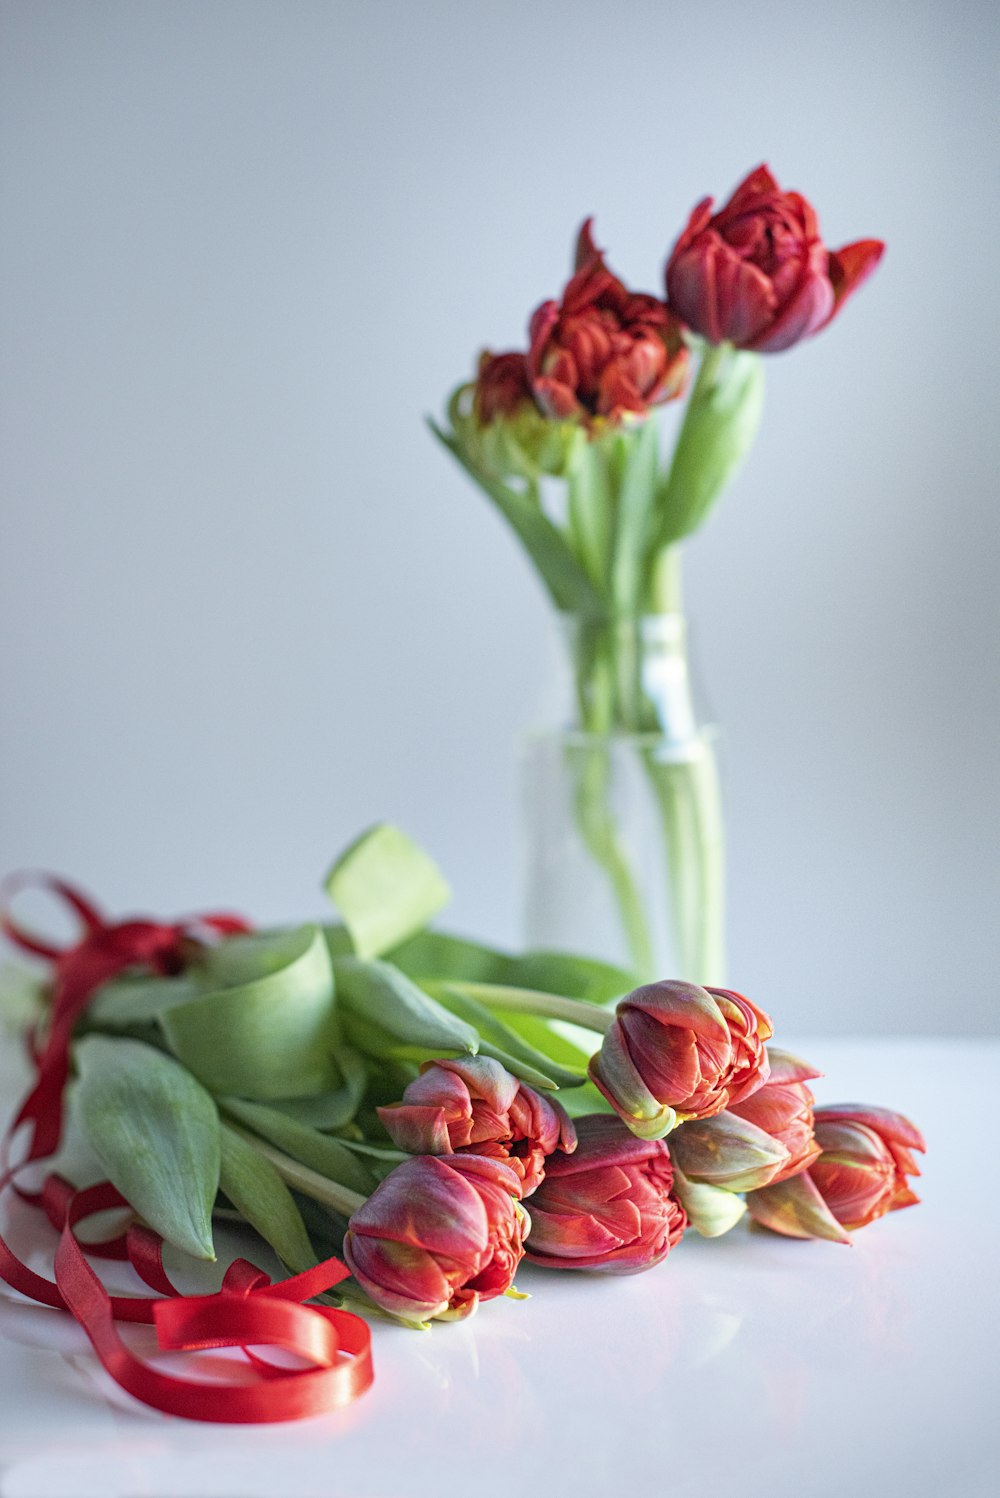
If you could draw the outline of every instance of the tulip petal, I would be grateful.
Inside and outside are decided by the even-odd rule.
[[[926,1153],[926,1146],[923,1136],[913,1123],[903,1115],[888,1109],[872,1105],[849,1103],[825,1104],[816,1110],[817,1121],[855,1121],[868,1127],[884,1139]]]
[[[827,272],[834,291],[834,303],[827,321],[832,320],[849,296],[853,294],[875,270],[883,255],[886,247],[881,240],[863,240],[843,247],[837,251],[829,253]]]
[[[809,270],[804,277],[795,293],[787,300],[775,320],[743,346],[758,352],[776,352],[783,351],[821,328],[832,317],[834,306],[833,288],[827,276]]]
[[[639,1009],[663,1024],[672,1024],[723,1044],[729,1044],[729,1031],[718,1005],[706,989],[698,985],[680,980],[666,980],[637,988],[619,1002],[618,1013],[627,1008]]]
[[[376,1113],[396,1147],[414,1154],[446,1155],[452,1152],[452,1143],[449,1131],[449,1118],[444,1108],[402,1103],[377,1107]]]
[[[604,253],[597,246],[592,233],[594,220],[593,216],[589,216],[582,224],[577,236],[574,259],[574,271],[578,272],[594,260],[600,260]]]
[[[828,1207],[812,1179],[809,1171],[749,1193],[745,1205],[755,1221],[779,1234],[799,1238],[819,1238],[847,1244],[851,1241]]]
[[[719,1187],[692,1182],[675,1166],[674,1193],[684,1208],[690,1224],[701,1237],[712,1238],[722,1236],[736,1225],[748,1209],[742,1197]]]
[[[713,1117],[683,1124],[671,1135],[670,1154],[675,1167],[679,1167],[687,1179],[736,1191],[749,1191],[765,1186],[789,1163],[791,1156],[782,1143],[751,1122],[725,1112]]]
[[[812,1065],[784,1049],[769,1046],[766,1048],[770,1064],[770,1074],[769,1081],[770,1085],[805,1081],[822,1077],[823,1073],[816,1069]]]

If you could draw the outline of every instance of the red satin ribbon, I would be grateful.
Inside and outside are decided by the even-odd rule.
[[[108,1181],[78,1191],[53,1172],[35,1194],[16,1184],[20,1172],[56,1153],[63,1130],[63,1093],[69,1072],[69,1048],[73,1027],[98,987],[127,968],[143,967],[165,975],[182,969],[185,946],[203,930],[223,937],[250,929],[239,917],[215,913],[170,925],[141,920],[109,924],[87,897],[63,881],[44,874],[24,874],[0,885],[0,928],[15,945],[52,963],[54,974],[51,1020],[43,1043],[32,1032],[29,1043],[36,1078],[3,1141],[0,1198],[9,1188],[45,1214],[60,1234],[51,1281],[29,1269],[0,1235],[0,1275],[12,1288],[38,1302],[70,1311],[86,1332],[104,1368],[118,1384],[139,1400],[164,1412],[202,1421],[252,1423],[291,1420],[343,1407],[369,1387],[373,1378],[369,1328],[361,1318],[338,1309],[302,1304],[346,1278],[349,1269],[334,1257],[277,1284],[250,1262],[238,1258],[226,1272],[220,1292],[205,1296],[181,1295],[163,1268],[161,1237],[135,1221],[124,1233],[98,1244],[81,1245],[74,1230],[89,1215],[130,1205]],[[161,1351],[240,1347],[248,1363],[236,1366],[243,1379],[230,1383],[170,1376],[133,1352],[118,1333],[116,1320],[153,1324]],[[48,890],[73,909],[84,927],[80,940],[62,950],[22,929],[8,913],[12,894],[32,884]],[[110,1296],[86,1256],[127,1259],[156,1297]],[[251,1349],[271,1345],[304,1359],[311,1366],[294,1369],[269,1361]],[[12,1137],[23,1126],[30,1130],[26,1155],[16,1166],[8,1164]]]

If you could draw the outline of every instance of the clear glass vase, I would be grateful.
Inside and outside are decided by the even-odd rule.
[[[685,620],[679,611],[635,618],[560,617],[561,648],[550,725],[530,732],[522,748],[521,781],[524,818],[524,898],[526,938],[529,946],[572,950],[613,962],[646,979],[670,976],[719,985],[723,981],[723,827],[712,728],[699,723],[693,702]]]

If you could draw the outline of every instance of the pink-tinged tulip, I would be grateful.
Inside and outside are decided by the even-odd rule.
[[[529,330],[528,377],[539,408],[554,419],[577,418],[590,422],[599,417],[616,424],[625,416],[643,417],[654,406],[682,394],[687,382],[689,357],[679,322],[658,297],[630,292],[605,264],[603,253],[594,245],[589,218],[579,231],[575,273],[565,288],[561,301],[547,300],[534,311]]]
[[[815,1111],[815,1136],[821,1152],[806,1172],[748,1195],[747,1204],[754,1219],[776,1232],[797,1237],[822,1237],[848,1242],[846,1232],[865,1226],[887,1213],[916,1203],[919,1199],[910,1188],[907,1177],[920,1173],[912,1151],[925,1151],[923,1138],[912,1122],[889,1110],[849,1104],[823,1107]]]
[[[769,1135],[784,1147],[789,1159],[767,1184],[775,1184],[806,1170],[821,1152],[814,1136],[813,1095],[804,1082],[822,1075],[815,1068],[788,1053],[768,1046],[770,1073],[767,1083],[742,1102],[730,1105],[731,1112]]]
[[[772,1034],[771,1021],[750,1001],[734,991],[703,987],[678,980],[666,980],[637,989],[618,1003],[615,1019],[589,1069],[591,1078],[631,1130],[641,1138],[657,1139],[688,1119],[709,1117],[748,1097],[766,1082],[770,1070],[764,1043]]]
[[[419,1076],[405,1088],[402,1102],[377,1109],[384,1126],[397,1146],[415,1154],[445,1155],[468,1152],[501,1160],[512,1168],[521,1180],[523,1196],[533,1192],[542,1178],[546,1158],[557,1149],[570,1153],[576,1146],[575,1128],[560,1104],[542,1096],[511,1075],[500,1063],[488,1057],[477,1056],[426,1062]]]
[[[526,1242],[526,1257],[545,1267],[591,1270],[621,1274],[638,1272],[660,1262],[681,1237],[688,1222],[683,1209],[672,1195],[674,1175],[667,1146],[661,1141],[638,1141],[616,1118],[602,1113],[577,1120],[579,1144],[573,1155],[557,1153],[547,1162],[545,1178],[531,1200],[531,1229]]]
[[[486,425],[501,417],[514,417],[526,407],[532,407],[534,403],[529,379],[526,355],[514,351],[494,355],[485,350],[480,359],[478,374],[473,393],[473,410],[476,420],[482,425]]]
[[[399,1164],[351,1218],[342,1253],[356,1280],[373,1301],[392,1314],[412,1320],[459,1319],[472,1313],[479,1302],[507,1293],[522,1257],[527,1218],[520,1202],[521,1186],[516,1173],[500,1161],[469,1154],[444,1157],[418,1156]]]
[[[686,324],[713,344],[727,341],[745,349],[767,352],[783,351],[829,324],[848,298],[875,269],[886,247],[878,240],[863,240],[831,253],[821,241],[815,209],[799,193],[783,192],[765,164],[751,172],[720,211],[712,215],[713,198],[699,202],[669,257],[666,274],[668,305]]]

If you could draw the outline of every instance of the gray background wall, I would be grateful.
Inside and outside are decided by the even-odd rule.
[[[591,210],[615,266],[634,284],[656,287],[665,250],[702,192],[724,195],[760,159],[817,203],[828,243],[881,235],[891,246],[881,272],[830,332],[769,363],[765,428],[744,476],[688,551],[688,592],[703,677],[722,727],[730,838],[732,979],[797,1030],[994,1029],[997,806],[997,282],[996,13],[991,3],[802,4],[536,3],[61,3],[21,0],[0,10],[0,362],[2,425],[0,864],[52,866],[85,881],[111,907],[171,913],[219,902],[278,919],[320,910],[317,882],[332,854],[367,821],[396,818],[436,853],[456,885],[453,924],[502,940],[517,940],[513,747],[539,692],[547,607],[513,540],[422,427],[481,346],[517,343],[530,307],[563,284],[574,227]]]

